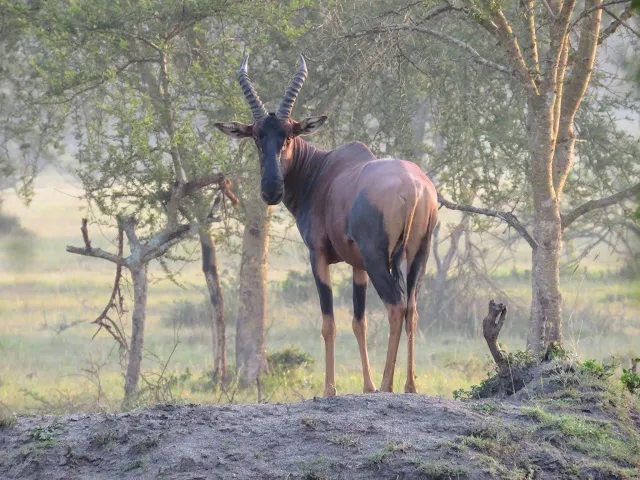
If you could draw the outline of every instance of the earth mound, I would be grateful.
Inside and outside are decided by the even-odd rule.
[[[522,479],[526,478],[555,479],[640,479],[640,417],[636,400],[618,391],[614,405],[605,403],[604,390],[584,401],[567,395],[523,402],[490,400],[458,401],[413,394],[388,394],[348,395],[289,404],[226,405],[160,405],[124,413],[19,417],[16,422],[0,427],[0,478],[37,479],[329,479]]]

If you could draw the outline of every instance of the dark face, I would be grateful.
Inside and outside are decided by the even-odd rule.
[[[293,137],[300,135],[310,135],[323,125],[327,118],[327,116],[309,117],[299,122],[289,119],[283,120],[279,119],[273,114],[269,114],[252,124],[246,124],[235,122],[216,123],[215,126],[221,131],[230,137],[238,139],[250,137],[254,139],[259,155],[260,165],[262,177],[261,182],[261,196],[268,205],[276,205],[281,201],[284,193],[284,176],[293,154]]]
[[[279,203],[283,197],[284,189],[283,163],[286,159],[282,148],[291,140],[293,135],[291,125],[288,121],[283,121],[271,114],[265,118],[259,128],[254,128],[254,139],[259,153],[261,172],[262,176],[261,183],[261,195],[263,200],[269,205],[275,205]]]

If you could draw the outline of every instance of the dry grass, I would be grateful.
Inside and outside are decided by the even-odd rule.
[[[78,404],[86,392],[95,386],[82,371],[89,361],[109,360],[101,375],[105,409],[118,404],[122,383],[117,354],[109,337],[102,333],[92,340],[96,328],[89,323],[103,307],[108,295],[113,273],[112,266],[106,262],[74,256],[63,251],[66,243],[80,244],[79,219],[84,215],[78,189],[57,175],[44,175],[38,179],[37,194],[33,205],[27,208],[9,192],[4,194],[4,207],[19,216],[24,226],[39,233],[34,249],[25,258],[12,258],[4,239],[0,241],[0,401],[15,411],[30,411],[42,405],[37,396],[53,399],[64,409],[82,408]],[[564,282],[567,344],[583,357],[603,359],[611,355],[637,356],[637,336],[640,332],[638,282],[592,282],[590,272],[583,276],[584,264],[573,277]],[[424,394],[450,396],[453,390],[468,387],[484,377],[490,363],[484,342],[480,336],[470,339],[457,331],[438,337],[418,336],[416,340],[417,387]],[[291,401],[322,394],[324,346],[320,335],[320,315],[315,301],[286,305],[271,293],[268,320],[268,346],[271,351],[293,346],[310,353],[317,361],[315,369],[298,389],[276,388],[271,401]],[[176,300],[202,301],[203,287],[198,262],[180,266],[185,290],[163,279],[157,265],[152,266],[146,348],[164,359],[174,345],[174,330],[161,324],[160,319]],[[342,306],[336,309],[338,332],[336,352],[338,393],[356,393],[362,390],[359,356],[351,329],[351,309]],[[211,335],[206,328],[180,331],[181,342],[174,355],[171,370],[178,375],[188,369],[196,380],[212,366]],[[370,355],[375,381],[379,384],[386,352],[387,326],[382,312],[374,312],[369,318]],[[278,252],[270,257],[270,280],[281,280],[292,265],[291,257],[297,258],[294,268],[305,269],[305,254],[299,243],[285,242]],[[220,392],[208,392],[194,387],[193,380],[176,384],[175,396],[183,401],[207,403],[228,401]],[[525,308],[530,294],[527,283],[505,281],[500,284],[509,295]],[[601,253],[597,259],[588,263],[589,271],[614,269],[619,259]],[[396,391],[402,391],[405,377],[405,345],[402,341],[395,384]],[[500,271],[527,267],[528,253],[523,248]],[[107,247],[114,232],[90,229],[95,246]],[[234,276],[237,269],[237,258],[225,253],[222,267]],[[523,346],[523,338],[506,336],[500,340],[514,350]],[[256,402],[255,391],[236,395],[233,401]],[[229,325],[229,358],[233,360],[234,328]],[[349,275],[349,267],[339,266],[333,271],[336,277]],[[153,370],[155,365],[148,360],[143,368]],[[449,213],[442,215],[445,222],[456,217]],[[293,240],[298,233],[290,231]]]

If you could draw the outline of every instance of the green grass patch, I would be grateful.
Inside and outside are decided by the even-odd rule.
[[[408,442],[401,441],[403,442],[390,442],[386,444],[381,451],[371,454],[366,457],[366,461],[369,465],[379,467],[393,454],[397,452],[405,453],[409,448],[410,450],[411,446]]]
[[[415,461],[414,466],[417,473],[433,480],[454,480],[467,478],[469,473],[468,469],[464,467],[456,465],[451,462],[443,461]]]

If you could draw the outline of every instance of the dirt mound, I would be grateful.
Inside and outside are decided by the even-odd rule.
[[[613,427],[606,427],[601,415],[591,420],[587,411],[578,419],[583,430],[572,430],[570,417],[550,413],[538,406],[488,402],[462,402],[409,394],[343,395],[329,399],[316,399],[293,404],[232,405],[220,406],[194,405],[163,405],[120,414],[93,414],[61,416],[20,417],[16,423],[0,428],[0,478],[39,479],[157,479],[267,479],[292,478],[316,479],[429,478],[436,479],[545,478],[634,478],[640,463],[640,443],[629,453],[623,450],[622,442],[630,443]],[[618,456],[614,458],[600,446],[600,458],[573,446],[573,440],[614,442]],[[610,432],[606,437],[591,430],[595,425]]]

